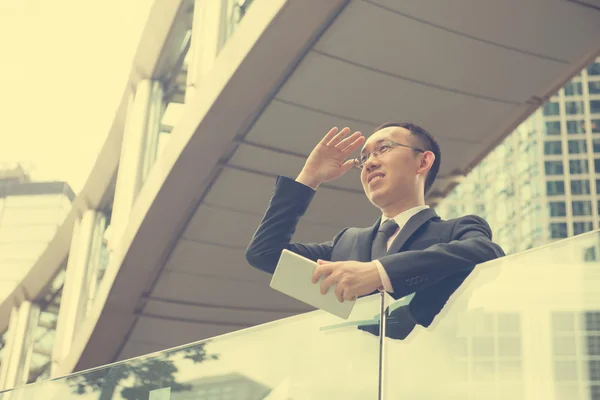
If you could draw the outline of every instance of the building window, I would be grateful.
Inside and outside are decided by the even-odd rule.
[[[558,121],[550,121],[545,123],[546,125],[546,135],[560,135],[561,131],[560,122]]]
[[[546,135],[550,136],[554,136],[562,134],[561,133],[561,126],[560,121],[547,121],[546,123],[545,121],[546,131]]]
[[[572,204],[572,208],[573,216],[587,216],[592,215],[592,206],[591,201],[573,201]]]
[[[582,84],[579,82],[571,82],[566,85],[565,84],[564,90],[565,96],[583,95],[582,94]]]
[[[596,81],[598,82],[589,82],[588,85],[588,89],[590,94],[600,94],[600,81]]]
[[[591,101],[590,102],[590,112],[592,113],[596,113],[600,114],[600,100],[593,100]]]
[[[587,144],[585,140],[569,140],[568,143],[568,150],[569,154],[577,154],[586,153],[587,151]]]
[[[560,113],[559,104],[556,102],[549,102],[544,105],[544,112],[543,110],[544,115],[549,116],[559,115]]]
[[[558,155],[562,154],[562,152],[561,141],[548,141],[544,143],[544,154],[549,155]]]
[[[590,194],[590,182],[586,180],[575,180],[571,181],[571,192],[573,195],[577,195]]]
[[[600,62],[595,62],[588,66],[587,69],[588,75],[600,75]]]
[[[562,175],[564,172],[562,161],[546,161],[545,164],[545,171],[546,175]]]
[[[600,337],[596,336],[588,337],[588,355],[600,355]],[[598,260],[595,247],[591,247],[584,250],[584,261],[589,262]],[[590,338],[593,338],[592,346],[590,346]]]
[[[595,171],[596,173],[600,173],[600,161],[599,159],[595,159],[594,161],[595,167]]]
[[[550,228],[551,238],[555,239],[566,238],[567,236],[567,224],[565,223],[550,223]]]
[[[553,217],[562,217],[566,216],[566,206],[565,202],[551,202],[549,203],[550,207],[550,216]]]
[[[593,152],[596,153],[600,153],[600,139],[593,139],[592,142],[593,148]]]
[[[581,120],[576,120],[578,121],[567,121],[566,124],[567,128],[567,132],[570,134],[578,134],[585,133],[585,121]]]
[[[569,169],[571,174],[578,174],[587,173],[589,172],[588,165],[588,161],[586,160],[570,160],[569,163]]]
[[[584,103],[581,101],[568,101],[566,102],[565,103],[565,111],[567,115],[572,115],[583,114],[584,112]]]
[[[598,179],[596,179],[596,193],[599,194],[600,194],[600,180]],[[598,210],[600,211],[600,209]],[[600,212],[598,213],[600,214]]]
[[[591,129],[593,133],[600,133],[600,119],[592,119],[591,122]]]
[[[550,181],[546,183],[546,192],[548,196],[552,196],[563,195],[565,194],[565,186],[563,181]]]
[[[574,233],[574,235],[576,235],[591,231],[593,230],[593,224],[590,220],[585,222],[577,222],[573,223]]]

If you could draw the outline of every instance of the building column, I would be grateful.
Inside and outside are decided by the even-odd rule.
[[[225,35],[224,13],[227,7],[223,0],[195,0],[194,9],[191,43],[189,51],[191,53],[188,68],[186,88],[186,103],[188,103],[188,99],[193,97],[196,92],[201,89],[202,78],[207,75],[212,68],[221,47]]]
[[[76,222],[72,238],[64,285],[58,317],[55,342],[52,355],[52,376],[60,363],[69,353],[77,331],[85,319],[90,295],[90,280],[96,276],[95,271],[98,265],[99,252],[98,247],[102,245],[102,236],[105,228],[106,218],[102,213],[94,210],[86,210]]]
[[[129,108],[122,141],[121,152],[115,192],[111,225],[113,246],[117,247],[129,219],[129,215],[139,192],[156,158],[159,131],[163,107],[163,91],[160,82],[146,79],[139,82]]]
[[[28,378],[30,364],[35,338],[35,333],[40,315],[40,309],[38,305],[29,301],[23,301],[17,306],[13,307],[9,323],[7,335],[7,339],[0,371],[0,389],[6,389],[25,384]]]

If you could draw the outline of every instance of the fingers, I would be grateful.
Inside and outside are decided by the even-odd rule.
[[[345,149],[359,138],[362,137],[362,133],[358,131],[340,141],[336,146],[338,148],[342,150],[346,150]]]
[[[312,278],[312,282],[313,284],[317,283],[320,278],[324,276],[329,276],[332,271],[333,267],[332,269],[331,263],[328,262],[323,260],[317,260],[318,266],[313,273]]]
[[[345,127],[335,135],[331,135],[333,136],[327,143],[326,141],[327,146],[335,146],[342,141],[343,138],[350,133],[350,129],[347,127]],[[329,136],[329,132],[326,136],[326,137]],[[331,129],[330,132],[331,134]]]
[[[338,284],[335,290],[335,294],[339,302],[342,303],[344,300],[344,294],[345,290],[344,290],[343,286],[339,285]]]
[[[358,132],[356,132],[360,135],[351,142],[344,148],[343,147],[343,152],[346,156],[353,153],[355,151],[364,144],[366,140],[364,136]]]
[[[323,138],[320,142],[321,145],[327,145],[334,137],[338,130],[337,126],[330,129],[330,130]]]
[[[337,277],[332,274],[331,274],[321,282],[321,294],[324,295],[326,294],[328,290],[332,285],[336,283]],[[337,295],[337,288],[336,290],[336,297]]]
[[[341,166],[343,173],[345,173],[355,166],[356,164],[357,166],[357,160],[355,159],[348,159],[350,160],[346,160]]]

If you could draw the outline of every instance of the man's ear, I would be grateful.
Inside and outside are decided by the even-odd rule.
[[[430,151],[426,151],[421,158],[421,160],[419,168],[417,172],[420,173],[429,171],[433,165],[434,161],[435,161],[435,157],[434,153]]]

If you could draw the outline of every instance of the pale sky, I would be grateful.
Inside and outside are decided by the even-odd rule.
[[[82,189],[108,133],[115,111],[124,89],[133,57],[153,0],[104,0],[100,1],[70,0],[0,0],[0,109],[1,125],[0,163],[23,162],[35,181],[58,180],[67,181],[76,193]]]

